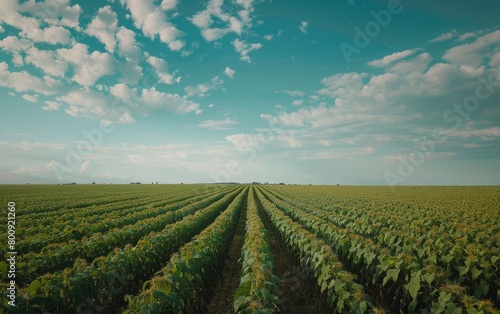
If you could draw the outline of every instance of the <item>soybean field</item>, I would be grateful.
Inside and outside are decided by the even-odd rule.
[[[143,185],[0,185],[2,207],[2,237],[0,269],[3,313],[448,313],[500,313],[500,187],[406,187],[213,184]],[[9,208],[15,208],[15,219],[8,216]]]

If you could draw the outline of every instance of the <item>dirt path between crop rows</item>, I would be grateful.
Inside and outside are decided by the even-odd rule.
[[[247,212],[247,200],[245,199],[241,213],[238,221],[236,230],[225,262],[222,271],[222,277],[217,283],[214,290],[213,295],[208,305],[208,313],[227,314],[233,314],[233,295],[239,285],[239,281],[241,268],[238,262],[241,255],[241,250],[245,239]]]
[[[298,260],[292,253],[287,251],[285,244],[280,242],[279,235],[265,214],[260,202],[257,198],[260,216],[265,226],[269,233],[270,242],[274,260],[274,274],[278,276],[281,280],[280,287],[281,294],[280,298],[283,302],[282,309],[282,313],[293,314],[315,313],[316,314],[331,313],[326,302],[326,297],[320,294],[319,288],[311,277],[302,268]]]

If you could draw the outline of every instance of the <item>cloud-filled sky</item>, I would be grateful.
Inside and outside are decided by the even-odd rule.
[[[441,185],[500,184],[500,44],[499,1],[485,0],[479,5],[466,1],[375,0],[302,1],[294,0],[112,0],[106,1],[44,0],[1,0],[0,5],[0,183],[106,183],[151,182],[178,183],[231,181],[244,182],[259,181],[313,184]]]

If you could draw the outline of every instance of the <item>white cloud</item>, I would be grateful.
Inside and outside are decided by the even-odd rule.
[[[266,137],[262,134],[250,134],[241,133],[237,134],[232,134],[224,138],[231,143],[236,147],[238,151],[246,151],[252,149],[259,149],[263,147],[269,143],[270,139]]]
[[[26,50],[33,46],[33,42],[29,40],[24,39],[20,39],[14,36],[9,36],[0,41],[0,48],[5,51],[12,53],[13,63],[16,66],[20,66],[24,65],[24,60],[21,52]]]
[[[462,139],[469,139],[474,137],[480,140],[484,141],[488,141],[498,139],[500,139],[500,127],[490,127],[488,128],[478,129],[474,129],[470,128],[463,130],[454,128],[447,130],[443,133],[445,136],[450,137]]]
[[[441,42],[451,39],[457,36],[458,35],[458,31],[456,29],[452,30],[452,31],[441,34],[437,37],[431,40],[430,39],[430,43],[434,43]]]
[[[26,52],[26,62],[33,64],[36,67],[42,70],[47,74],[53,76],[59,77],[63,77],[68,67],[68,63],[64,61],[60,55],[55,52],[48,50],[40,50],[34,46]]]
[[[222,165],[226,165],[227,161],[238,158],[238,153],[226,145],[219,145],[205,146],[181,144],[169,145],[125,145],[112,146],[100,145],[92,148],[92,153],[83,155],[82,161],[75,166],[70,168],[62,177],[63,182],[71,182],[84,183],[96,181],[100,183],[104,181],[118,183],[163,181],[165,178],[165,183],[174,183],[178,178],[182,177],[183,182],[198,182],[202,181],[213,182],[208,173]],[[39,143],[25,142],[17,143],[5,142],[0,141],[0,151],[9,151],[12,156],[16,156],[9,165],[5,165],[0,172],[0,183],[23,183],[59,183],[54,169],[64,161],[60,159],[70,148],[70,144]],[[36,161],[32,156],[37,156]]]
[[[276,91],[276,93],[285,93],[293,97],[302,97],[306,94],[304,92],[296,90],[291,91],[287,90],[278,90],[280,91]]]
[[[43,106],[42,109],[48,111],[58,111],[60,109],[61,105],[60,103],[53,101],[45,101],[46,106]]]
[[[464,41],[470,38],[476,37],[477,35],[476,33],[472,32],[468,32],[459,36],[459,41]]]
[[[262,48],[262,44],[258,43],[250,44],[248,44],[241,40],[237,39],[235,39],[232,43],[235,49],[239,54],[240,52],[240,60],[250,63],[251,61],[250,57],[247,55],[251,52]]]
[[[90,160],[86,160],[85,162],[80,165],[80,169],[79,172],[82,173],[86,172],[89,168],[89,166],[91,161]]]
[[[369,75],[366,73],[360,73],[353,72],[349,73],[344,73],[338,74],[322,79],[321,83],[327,87],[317,92],[323,95],[327,95],[331,97],[338,97],[350,95],[354,92],[358,92],[362,88],[364,84],[363,80]]]
[[[491,55],[495,50],[499,43],[500,45],[500,29],[477,38],[474,42],[453,47],[447,51],[443,57],[443,59],[455,64],[463,65],[478,66],[483,63],[484,58]]]
[[[99,120],[105,124],[114,123],[129,123],[134,121],[129,111],[124,105],[118,109],[113,107],[112,100],[102,94],[87,88],[82,88],[82,89],[70,91],[69,93],[57,98],[60,100],[68,104],[70,106],[64,111],[69,115],[77,117],[81,117]]]
[[[166,11],[172,10],[176,8],[178,0],[163,0],[161,4],[161,8]]]
[[[205,128],[213,130],[226,130],[233,129],[234,124],[235,125],[239,123],[238,122],[229,118],[227,118],[223,120],[206,120],[199,124],[198,123],[198,127],[203,128]]]
[[[0,25],[0,33],[3,33],[5,31],[3,27]]]
[[[116,34],[116,38],[118,41],[118,54],[122,57],[129,57],[133,59],[137,59],[141,56],[142,52],[135,39],[135,34],[132,30],[126,29],[128,28],[121,26]]]
[[[233,78],[236,72],[236,71],[228,67],[226,67],[223,73],[230,78]]]
[[[176,51],[182,49],[185,45],[184,41],[178,39],[184,34],[174,26],[174,25],[167,21],[167,10],[173,9],[174,1],[163,1],[160,6],[155,5],[154,0],[120,0],[122,5],[126,5],[130,12],[136,28],[141,29],[146,37],[147,36],[153,40],[157,35],[161,41],[167,44],[171,50]]]
[[[51,25],[58,25],[73,28],[79,30],[79,17],[82,12],[82,10],[79,4],[69,5],[70,0],[46,0],[42,2],[36,1],[27,1],[22,3],[19,10],[23,12],[27,12],[32,15],[41,19]]]
[[[89,54],[87,45],[79,43],[76,43],[71,49],[63,48],[57,50],[58,55],[72,66],[74,71],[73,81],[74,81],[83,86],[93,86],[97,80],[103,76],[115,73],[116,61],[113,56],[107,53],[102,53],[98,51],[94,51]]]
[[[42,42],[51,44],[55,45],[57,44],[68,45],[71,41],[71,33],[66,29],[60,26],[52,26],[41,29],[37,26],[31,24],[26,26],[24,30],[21,32],[21,36],[25,36],[32,40],[36,42]]]
[[[169,74],[168,71],[168,66],[167,62],[162,59],[152,56],[150,56],[147,60],[147,61],[154,69],[157,75],[160,82],[166,84],[172,84],[174,79],[173,75]]]
[[[110,94],[112,95],[127,105],[127,106],[132,112],[140,114],[148,114],[155,110],[164,109],[177,114],[184,114],[191,113],[200,114],[202,111],[199,104],[177,94],[164,93],[157,90],[153,87],[149,89],[144,89],[140,92],[135,88],[130,88],[124,84],[117,84],[110,88]]]
[[[104,44],[107,51],[113,53],[115,49],[116,43],[115,33],[116,33],[118,23],[117,14],[113,11],[109,5],[99,9],[97,13],[89,24],[87,28],[86,33],[91,36],[95,36],[100,42]]]
[[[29,40],[24,39],[13,36],[10,36],[6,37],[0,41],[0,48],[2,48],[2,50],[9,51],[24,51],[28,49],[33,46],[33,42]]]
[[[205,97],[210,95],[209,92],[213,90],[225,89],[223,89],[223,85],[224,81],[220,78],[217,76],[212,79],[210,83],[199,84],[195,86],[188,86],[183,89],[186,93],[188,97],[196,96],[199,97]]]
[[[237,8],[234,3],[229,3],[222,0],[209,0],[205,9],[196,13],[190,20],[193,24],[200,29],[201,34],[205,40],[209,42],[218,40],[230,33],[234,33],[238,35],[242,35],[244,31],[250,29],[252,25],[252,19],[251,14],[254,10],[254,0],[237,0],[236,4],[242,7]],[[213,27],[214,22],[217,26]]]
[[[265,40],[270,41],[273,39],[273,35],[271,34],[267,34],[269,35],[265,35],[264,38]]]
[[[33,103],[37,103],[38,101],[38,99],[36,95],[23,94],[25,95],[21,96],[26,100]]]
[[[305,21],[302,21],[299,27],[300,31],[305,34],[307,34],[307,28],[309,23]]]
[[[131,85],[136,85],[141,78],[143,77],[143,72],[142,74],[143,67],[139,66],[136,60],[131,58],[126,58],[125,62],[120,64],[118,69],[122,75],[123,76],[119,79],[121,83],[125,83]]]
[[[367,63],[369,65],[373,67],[379,68],[384,67],[390,64],[398,61],[414,54],[416,50],[404,50],[406,51],[398,52],[394,53],[390,55],[388,55],[381,59],[372,61]]]
[[[49,23],[49,26],[43,28],[40,20],[36,18],[47,14],[47,12],[59,12],[58,8],[57,10],[47,11],[47,7],[43,4],[40,8],[36,8],[36,4],[30,1],[20,4],[13,0],[5,0],[0,3],[0,24],[4,23],[20,30],[19,36],[30,39],[36,42],[43,42],[51,44],[61,44],[65,45],[71,43],[71,33],[63,27],[55,24],[65,24],[61,21],[45,17],[43,21]],[[57,4],[56,8],[66,7],[66,2],[61,4]],[[28,17],[21,14],[21,12],[26,12],[35,17]]]
[[[141,100],[152,108],[157,109],[165,108],[166,109],[177,114],[184,114],[193,112],[196,114],[200,114],[202,111],[199,104],[185,98],[176,94],[165,93],[157,91],[154,87],[150,89],[146,89],[142,91]]]
[[[294,100],[292,103],[293,106],[299,106],[303,105],[303,100]]]
[[[497,52],[496,54],[492,56],[490,61],[489,65],[493,67],[499,67],[500,65],[500,52]]]
[[[41,79],[30,74],[25,71],[17,72],[11,72],[9,71],[7,63],[3,62],[0,62],[0,86],[8,87],[13,89],[17,92],[26,92],[31,91],[45,95],[52,95],[57,93],[61,91],[63,87],[63,83],[48,76],[45,76]]]

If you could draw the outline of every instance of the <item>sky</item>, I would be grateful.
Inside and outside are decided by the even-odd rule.
[[[136,0],[90,1],[56,0],[35,1],[1,0],[0,8],[0,183],[130,183],[264,182],[277,183],[369,185],[499,185],[500,179],[500,1],[484,0],[478,5],[471,1],[349,0],[322,1],[274,0]]]

